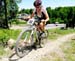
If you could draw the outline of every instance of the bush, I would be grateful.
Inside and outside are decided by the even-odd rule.
[[[6,45],[7,41],[9,38],[8,34],[4,33],[3,30],[0,30],[0,42],[4,47]]]
[[[16,40],[19,34],[20,30],[11,30],[5,29],[1,29],[0,32],[0,42],[4,47],[6,45],[7,41],[11,38]]]

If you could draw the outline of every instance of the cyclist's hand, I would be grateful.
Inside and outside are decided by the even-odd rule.
[[[43,21],[46,25],[46,21],[45,20],[41,20],[42,23]]]
[[[28,16],[24,18],[26,19],[24,20],[28,21],[30,18],[31,20],[30,16]]]
[[[45,22],[45,20],[41,20],[41,22]]]

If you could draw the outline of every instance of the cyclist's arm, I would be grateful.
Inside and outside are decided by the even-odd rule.
[[[46,19],[43,21],[46,21],[46,23],[49,19],[49,17],[47,12],[44,8],[43,11],[44,15],[45,14]]]
[[[34,17],[34,13],[33,13],[28,17],[24,19],[23,17],[23,20],[27,21],[32,18]]]
[[[35,9],[32,14],[26,18],[20,18],[23,20],[27,21],[32,18],[34,17],[34,13]]]

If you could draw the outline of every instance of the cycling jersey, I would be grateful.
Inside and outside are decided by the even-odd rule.
[[[47,19],[46,18],[45,14],[47,13],[46,8],[45,10],[42,6],[41,8],[41,15],[38,15],[36,11],[36,9],[34,9],[33,14],[34,12],[35,16],[37,16],[39,20],[45,19],[43,20]]]

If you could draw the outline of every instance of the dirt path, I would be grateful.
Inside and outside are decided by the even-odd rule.
[[[72,34],[70,34],[63,36],[52,42],[51,41],[45,44],[46,45],[42,48],[40,48],[36,50],[33,49],[28,55],[22,58],[20,58],[15,55],[11,58],[11,60],[8,59],[10,58],[6,58],[6,57],[2,59],[0,59],[0,61],[44,61],[46,60],[40,60],[44,57],[48,58],[50,59],[46,61],[50,61],[52,59],[53,59],[53,55],[60,56],[57,58],[61,58],[62,60],[63,61],[67,61],[65,58],[65,56],[63,52],[60,47],[60,46],[64,44],[64,42],[67,42],[74,37],[75,40],[75,33]],[[53,60],[52,60],[52,61],[53,61]]]
[[[26,28],[26,25],[21,26],[19,25],[13,25],[9,28],[12,29],[17,30],[18,29],[22,29]]]
[[[65,56],[60,47],[63,43],[68,41],[73,37],[75,37],[75,34],[69,34],[64,36],[60,38],[59,38],[53,42],[50,42],[45,45],[45,47],[35,50],[33,50],[26,56],[20,59],[17,57],[16,56],[17,60],[12,60],[15,61],[41,61],[41,58],[46,57],[48,57],[49,54],[53,53],[53,52],[59,56],[62,60],[63,61],[67,61],[65,58]],[[53,59],[52,58],[54,57],[50,56],[49,58]]]

